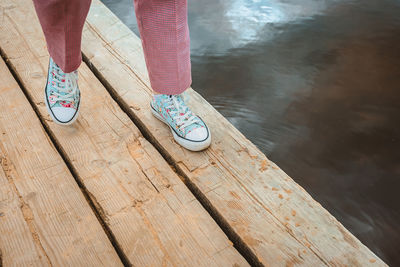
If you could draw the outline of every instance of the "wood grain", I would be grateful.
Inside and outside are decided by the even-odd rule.
[[[2,59],[0,59],[0,198],[0,246],[2,265],[8,266],[122,266],[121,262],[110,242],[71,174],[49,139],[30,105]]]
[[[54,124],[48,115],[43,100],[43,93],[46,77],[48,58],[44,39],[30,0],[5,0],[0,3],[5,9],[9,6],[3,20],[4,25],[0,32],[0,46],[30,98],[35,104],[46,125],[81,182],[111,232],[128,263],[137,266],[248,266],[248,264],[232,245],[223,232],[187,188],[179,177],[157,151],[142,135],[129,118],[112,99],[106,90],[85,64],[81,65],[79,72],[82,101],[79,118],[73,126],[65,127]]]
[[[357,266],[381,266],[386,265],[345,228],[301,187],[261,152],[206,101],[192,89],[187,90],[191,100],[189,104],[209,125],[212,131],[213,141],[209,149],[200,153],[194,153],[183,149],[173,141],[169,129],[152,116],[148,109],[152,91],[149,82],[140,40],[99,1],[95,0],[92,5],[84,32],[83,49],[86,60],[117,100],[121,104],[147,137],[175,167],[202,200],[233,236],[238,238],[238,244],[244,244],[261,264],[268,265],[288,265],[292,264],[309,266],[322,265]]]

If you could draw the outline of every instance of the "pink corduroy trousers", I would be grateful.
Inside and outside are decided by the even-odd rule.
[[[191,84],[190,42],[187,15],[187,0],[134,0],[134,5],[147,67],[152,88],[158,93],[167,94],[179,94],[186,90]],[[82,30],[92,0],[33,0],[36,11],[46,39],[49,54],[64,72],[71,72],[77,69],[81,63],[81,46]]]

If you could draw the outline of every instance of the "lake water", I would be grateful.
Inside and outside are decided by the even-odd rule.
[[[349,230],[388,264],[400,267],[400,87],[400,0],[203,0],[199,1],[189,0],[189,24],[191,40],[193,87],[254,143],[339,220]],[[105,4],[138,35],[132,0],[104,0]]]

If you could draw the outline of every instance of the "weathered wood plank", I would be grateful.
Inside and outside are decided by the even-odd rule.
[[[27,91],[29,96],[37,106],[40,115],[45,119],[45,123],[57,142],[93,201],[129,264],[137,266],[224,266],[228,265],[247,266],[248,264],[232,245],[223,232],[186,187],[179,177],[150,143],[146,141],[129,118],[112,99],[106,90],[84,63],[80,68],[80,86],[82,94],[82,106],[78,120],[74,125],[67,127],[56,125],[50,120],[43,102],[43,86],[45,85],[48,60],[44,39],[30,0],[3,0],[0,6],[14,6],[6,10],[3,28],[0,32],[0,46]]]
[[[122,266],[121,262],[98,221],[68,169],[48,138],[32,108],[1,58],[0,60],[0,200],[0,249],[4,266],[48,266],[52,265],[65,266]]]
[[[49,266],[49,263],[39,243],[35,243],[34,232],[32,234],[24,217],[21,201],[6,176],[3,169],[0,172],[0,242],[2,245],[0,246],[1,256],[1,261],[5,266],[18,265]],[[7,164],[7,160],[5,158],[1,158],[1,164]]]
[[[169,129],[152,116],[149,110],[151,91],[140,40],[107,9],[99,0],[94,0],[84,33],[83,51],[89,63],[134,120],[145,133],[195,189],[203,200],[237,237],[241,239],[262,264],[282,265],[294,263],[308,265],[347,265],[373,266],[386,265],[346,229],[302,188],[272,162],[197,93],[191,89],[187,91],[191,98],[190,103],[194,110],[206,120],[212,130],[213,142],[209,149],[200,153],[187,152],[174,142]]]

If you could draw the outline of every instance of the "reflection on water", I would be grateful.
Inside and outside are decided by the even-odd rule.
[[[191,41],[193,76],[193,86],[242,132],[337,218],[366,245],[390,265],[400,265],[400,232],[398,228],[400,221],[400,195],[397,190],[400,186],[400,61],[400,0],[302,0],[189,0],[189,17]],[[138,35],[131,0],[105,0],[106,4]]]

